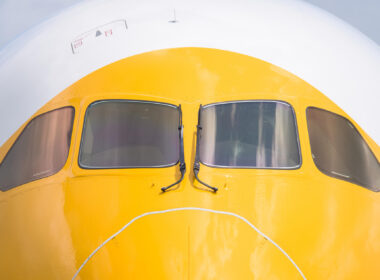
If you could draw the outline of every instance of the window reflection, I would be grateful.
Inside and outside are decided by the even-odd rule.
[[[313,159],[316,165],[321,171],[330,176],[358,184],[374,191],[380,191],[380,166],[377,160],[367,144],[350,121],[339,115],[317,108],[309,107],[307,110],[307,120],[311,147]]]
[[[201,127],[200,156],[202,163],[213,166],[226,167],[273,168],[297,168],[300,164],[300,157],[296,124],[293,110],[290,105],[282,102],[268,101],[244,101],[240,102],[234,102],[214,104],[203,107],[200,117],[201,119]]]
[[[40,115],[35,118],[27,125],[6,156],[0,166],[0,189],[4,191],[23,184],[55,174],[63,167],[67,159],[70,145],[74,115],[74,108],[70,107],[65,107]]]
[[[178,107],[162,103],[139,101],[117,100],[109,100],[94,103],[87,110],[80,152],[80,165],[85,168],[122,168],[145,167],[157,167],[173,165],[179,160],[179,134],[178,130],[179,116],[179,112]]]

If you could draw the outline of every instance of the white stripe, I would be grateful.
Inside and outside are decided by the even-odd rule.
[[[202,208],[194,207],[184,207],[182,208],[176,208],[158,211],[154,211],[145,213],[138,216],[134,218],[125,225],[118,231],[107,239],[89,255],[87,259],[84,261],[75,274],[72,279],[73,280],[76,278],[84,266],[99,250],[123,231],[129,226],[137,220],[146,216],[178,211],[194,210],[214,213],[219,214],[227,215],[235,217],[245,222],[259,234],[271,243],[284,254],[287,258],[294,266],[298,271],[302,277],[302,278],[306,280],[306,278],[300,269],[297,265],[287,253],[277,244],[270,238],[262,232],[245,218],[237,214],[229,212]]]

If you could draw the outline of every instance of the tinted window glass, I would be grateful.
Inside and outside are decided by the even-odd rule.
[[[59,171],[64,165],[67,159],[70,145],[74,113],[74,109],[70,107],[66,107],[43,114],[35,118],[27,125],[6,156],[0,166],[0,189],[4,191],[16,186],[24,184],[28,182],[52,175]]]
[[[80,165],[85,168],[120,168],[143,167],[157,167],[173,165],[179,160],[179,112],[178,107],[160,103],[132,101],[101,101],[91,105],[87,111],[79,161]]]
[[[281,102],[263,101],[247,101],[245,102],[223,103],[203,107],[200,117],[201,123],[200,160],[205,164],[214,166],[264,168],[297,168],[300,164],[300,157],[296,124],[294,114],[290,105]]]
[[[321,171],[330,176],[358,184],[372,190],[376,191],[380,191],[380,168],[379,163],[364,140],[354,126],[345,118],[333,113],[323,110],[315,108],[307,108],[307,120],[312,154],[315,164]]]

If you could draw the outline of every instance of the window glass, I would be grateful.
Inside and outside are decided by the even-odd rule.
[[[74,115],[74,109],[71,107],[65,107],[40,115],[35,118],[27,125],[6,156],[0,166],[0,189],[4,191],[23,184],[55,174],[63,167],[66,162],[69,150],[71,138]]]
[[[241,101],[208,105],[201,109],[200,120],[201,127],[200,150],[200,156],[201,162],[207,165],[223,167],[272,168],[282,169],[283,168],[290,169],[299,167],[301,161],[300,156],[296,123],[294,113],[290,105],[282,102],[268,101]]]
[[[122,168],[145,167],[160,167],[173,165],[177,163],[179,158],[179,111],[178,107],[162,103],[135,101],[110,100],[97,102],[90,105],[87,111],[86,116],[79,161],[80,166],[84,168]]]
[[[338,115],[321,109],[311,107],[307,109],[307,119],[311,148],[313,159],[317,167],[324,173],[330,176],[360,185],[374,191],[380,191],[380,168],[379,163],[362,137],[350,121],[343,117]]]

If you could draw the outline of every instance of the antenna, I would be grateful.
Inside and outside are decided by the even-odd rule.
[[[178,22],[176,16],[176,11],[177,10],[173,9],[173,19],[168,22],[171,23],[177,23]]]

